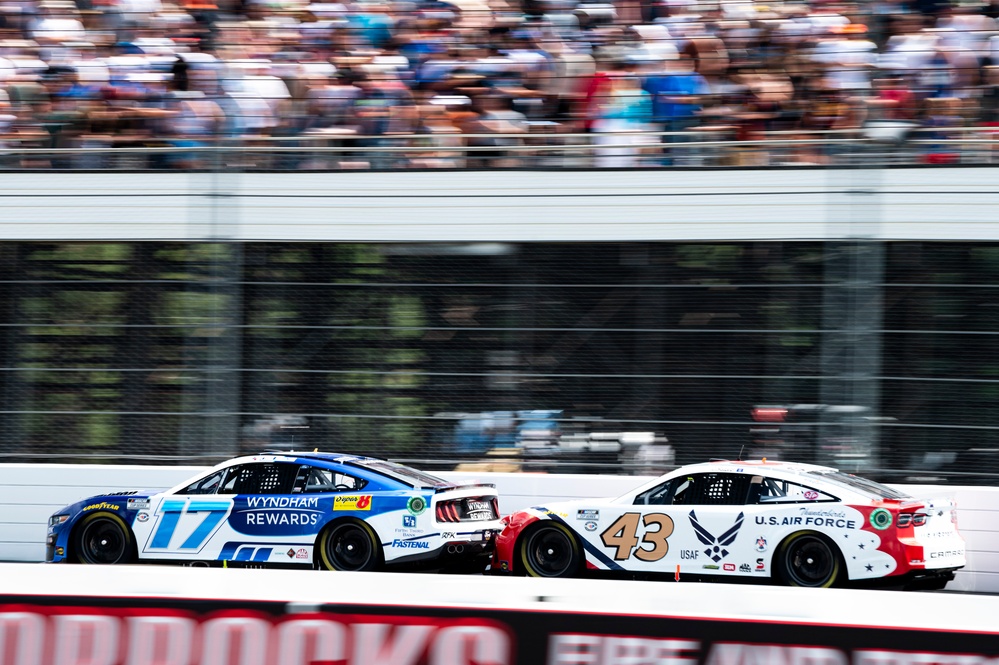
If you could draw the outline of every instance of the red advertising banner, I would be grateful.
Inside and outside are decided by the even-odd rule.
[[[0,665],[999,665],[999,634],[786,623],[775,621],[731,621],[678,617],[604,615],[558,611],[365,606],[326,606],[302,610],[285,604],[172,599],[96,599],[37,597],[0,597]]]

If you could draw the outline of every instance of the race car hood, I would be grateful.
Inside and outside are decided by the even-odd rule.
[[[149,499],[159,490],[144,490],[140,491],[123,491],[91,496],[69,505],[52,514],[66,514],[73,516],[98,510],[113,512],[121,514],[138,511],[149,507]]]

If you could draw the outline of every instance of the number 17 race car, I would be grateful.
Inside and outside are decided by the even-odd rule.
[[[524,510],[504,518],[505,528],[497,540],[492,570],[541,577],[570,577],[593,571],[646,576],[764,580],[793,586],[827,587],[854,581],[872,581],[910,588],[942,588],[965,563],[965,542],[957,531],[955,505],[947,498],[918,500],[887,486],[826,467],[761,460],[713,462],[682,467],[616,498],[551,503]]]
[[[324,453],[286,452],[231,459],[163,493],[119,492],[92,497],[61,509],[50,517],[47,540],[47,561],[104,564],[150,561],[206,565],[301,566],[358,571],[403,564],[482,572],[489,563],[495,536],[500,530],[497,493],[493,485],[457,485],[406,466],[372,458]]]

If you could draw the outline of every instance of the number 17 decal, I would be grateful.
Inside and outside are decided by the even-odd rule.
[[[168,549],[172,538],[182,515],[203,513],[204,517],[194,530],[179,547],[179,549],[196,550],[201,548],[213,532],[225,517],[231,507],[231,502],[225,501],[192,501],[185,506],[185,501],[174,501],[164,501],[161,510],[162,516],[153,534],[149,549]]]
[[[644,519],[640,513],[625,513],[601,534],[601,539],[606,547],[617,549],[613,559],[620,561],[628,559],[632,554],[641,561],[650,562],[658,561],[666,556],[669,548],[667,540],[674,530],[674,522],[668,515],[655,513],[645,514]],[[646,530],[640,542],[652,545],[652,549],[640,548],[637,533],[640,519],[645,527],[659,525],[657,530]]]

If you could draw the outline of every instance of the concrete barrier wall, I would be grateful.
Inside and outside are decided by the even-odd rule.
[[[725,584],[641,583],[626,581],[504,578],[383,573],[328,573],[304,570],[284,571],[133,566],[101,567],[0,564],[0,657],[5,665],[368,665],[694,665],[994,665],[999,654],[999,597],[835,589],[796,589]]]
[[[165,467],[106,465],[0,464],[0,561],[30,562],[43,560],[47,517],[61,507],[91,495],[120,490],[162,490],[173,486],[201,471],[206,467]],[[917,496],[946,494],[956,497],[958,504],[958,523],[968,545],[968,565],[947,588],[953,590],[999,593],[999,488],[908,486],[906,490]],[[620,495],[646,481],[648,477],[558,474],[439,472],[440,476],[459,481],[478,480],[495,484],[501,496],[501,511],[506,514],[531,506],[559,500]]]
[[[575,242],[881,239],[886,240],[999,240],[999,227],[994,220],[999,194],[994,168],[863,169],[542,171],[342,173],[127,173],[6,173],[0,180],[0,196],[4,201],[0,240],[164,240],[440,242]]]

